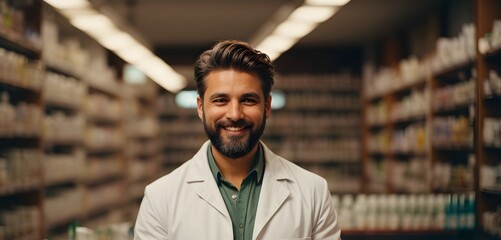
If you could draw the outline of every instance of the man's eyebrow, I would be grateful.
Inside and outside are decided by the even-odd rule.
[[[254,92],[250,92],[252,93],[247,93],[243,94],[241,98],[254,98],[260,100],[261,98],[259,94]]]
[[[228,95],[224,93],[215,93],[211,95],[210,95],[209,99],[213,99],[221,97],[227,97]]]

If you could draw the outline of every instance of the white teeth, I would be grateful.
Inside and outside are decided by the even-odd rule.
[[[240,128],[234,127],[226,127],[225,129],[229,131],[239,131],[243,129],[241,126]]]

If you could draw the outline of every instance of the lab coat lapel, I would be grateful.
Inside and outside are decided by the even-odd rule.
[[[290,192],[284,185],[284,181],[291,180],[289,173],[286,170],[281,164],[279,160],[265,145],[261,143],[265,151],[265,172],[263,178],[262,186],[257,210],[253,235],[253,239],[257,238],[264,227],[284,202],[290,194]]]
[[[192,185],[195,192],[200,198],[206,201],[209,205],[213,207],[220,212],[224,216],[229,218],[229,214],[223,199],[218,188],[209,166],[207,156],[207,146],[208,148],[210,143],[208,140],[201,148],[193,158],[194,163],[189,172],[188,171],[187,184]]]

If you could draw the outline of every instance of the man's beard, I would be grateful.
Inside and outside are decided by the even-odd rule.
[[[266,118],[263,113],[263,119],[260,125],[256,125],[255,129],[253,124],[247,121],[243,120],[234,121],[230,120],[226,121],[220,121],[216,122],[215,127],[208,126],[206,122],[205,113],[203,115],[203,123],[205,131],[208,137],[212,144],[219,152],[228,157],[234,159],[241,157],[247,154],[255,147],[263,133],[265,128],[266,122]],[[250,133],[245,141],[245,137],[237,136],[232,136],[228,137],[228,143],[226,143],[220,133],[220,129],[226,127],[243,127],[246,129],[250,129]]]

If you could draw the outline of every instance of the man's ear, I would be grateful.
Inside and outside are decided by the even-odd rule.
[[[271,114],[271,107],[272,97],[271,95],[269,96],[268,97],[266,101],[265,108],[266,114],[266,118],[268,118]]]
[[[197,96],[197,109],[198,115],[201,120],[203,120],[203,99],[199,96]]]

